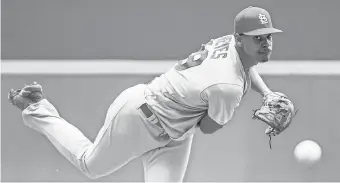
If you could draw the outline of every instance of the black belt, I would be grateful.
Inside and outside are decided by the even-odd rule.
[[[153,114],[154,116],[154,114],[149,108],[146,103],[145,103],[141,105],[140,108],[142,112],[143,112],[146,117],[146,118],[150,118]],[[155,122],[156,125],[162,128],[163,128],[159,122],[159,120],[156,124]]]

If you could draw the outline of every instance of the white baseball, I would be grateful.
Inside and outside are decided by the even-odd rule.
[[[305,140],[297,144],[297,145],[294,150],[294,155],[298,162],[306,164],[313,164],[320,160],[320,159],[322,155],[322,150],[320,146],[315,142],[311,140]]]

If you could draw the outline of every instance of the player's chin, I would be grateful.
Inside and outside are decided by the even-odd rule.
[[[264,63],[269,61],[270,59],[270,54],[259,54],[259,56],[258,60],[260,63]]]
[[[269,58],[265,58],[259,61],[261,63],[265,63],[269,61]]]

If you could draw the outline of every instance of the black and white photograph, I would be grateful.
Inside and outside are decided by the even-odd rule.
[[[340,182],[340,121],[338,116],[340,100],[340,20],[340,0],[119,0],[1,0],[1,165],[0,182],[234,182]]]

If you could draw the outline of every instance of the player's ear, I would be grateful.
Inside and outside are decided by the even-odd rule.
[[[234,35],[235,39],[235,43],[238,47],[242,47],[242,38],[240,34],[236,33]]]

